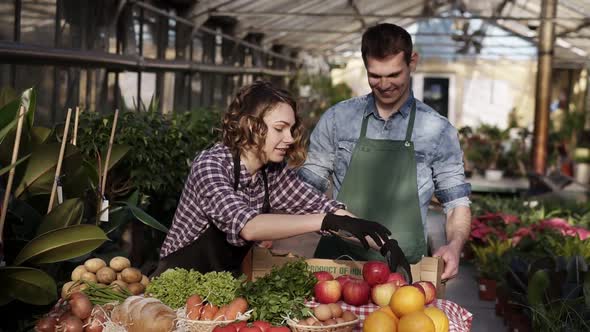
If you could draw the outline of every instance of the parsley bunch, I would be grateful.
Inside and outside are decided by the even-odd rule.
[[[174,309],[184,306],[187,298],[195,294],[197,294],[211,303],[215,305],[220,306],[230,303],[235,297],[242,280],[234,278],[230,272],[210,272],[203,274],[197,271],[177,268],[167,270],[151,281],[146,290],[147,294],[160,300],[165,304]]]
[[[317,280],[311,271],[309,271],[307,263],[302,259],[289,262],[280,267],[273,267],[270,273],[255,281],[246,283],[242,287],[238,292],[246,298],[251,309],[254,309],[251,320],[263,320],[275,325],[281,325],[286,317],[305,317],[310,315],[310,310],[304,304],[305,300],[311,297],[313,288]]]

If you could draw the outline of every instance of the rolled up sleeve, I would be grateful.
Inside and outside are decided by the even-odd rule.
[[[240,237],[240,232],[247,222],[251,220],[259,214],[258,210],[249,206],[245,199],[241,197],[239,193],[234,190],[231,184],[230,175],[225,172],[220,162],[213,160],[206,160],[195,174],[195,186],[200,189],[200,193],[201,201],[199,205],[200,207],[218,229],[227,234],[227,241],[234,246],[244,246],[247,242]]]
[[[463,162],[463,154],[460,146],[457,132],[455,128],[449,124],[444,130],[440,138],[439,143],[434,156],[432,169],[435,188],[434,194],[443,205],[444,210],[446,212],[458,206],[469,206],[470,203],[469,196],[471,192],[471,185],[465,181],[464,167]]]
[[[333,172],[336,144],[334,134],[335,118],[334,120],[335,113],[333,107],[324,113],[315,127],[310,137],[310,144],[306,161],[303,166],[298,170],[298,174],[302,180],[314,187],[322,193],[327,191],[329,186],[329,177]]]

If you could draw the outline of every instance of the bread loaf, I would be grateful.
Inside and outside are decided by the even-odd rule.
[[[175,311],[158,300],[154,298],[146,298],[138,296],[131,296],[122,303],[114,308],[111,317],[112,321],[126,328],[128,332],[168,332],[173,330],[175,325],[176,315]]]

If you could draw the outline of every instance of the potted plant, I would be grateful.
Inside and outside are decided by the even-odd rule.
[[[577,182],[585,185],[590,183],[590,148],[578,148],[575,150],[574,161],[575,163],[574,176]]]
[[[499,181],[503,176],[504,171],[499,168],[500,165],[504,156],[503,142],[508,138],[508,132],[497,127],[483,124],[478,129],[478,131],[483,138],[485,143],[481,148],[481,152],[486,162],[484,172],[486,180],[491,181]]]
[[[486,301],[494,301],[496,298],[496,294],[497,284],[505,273],[507,269],[507,254],[512,247],[511,240],[490,239],[486,245],[482,246],[478,246],[472,245],[474,259],[478,274],[479,298]]]

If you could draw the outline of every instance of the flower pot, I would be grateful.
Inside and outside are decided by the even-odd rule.
[[[487,169],[485,170],[485,174],[484,176],[487,181],[498,181],[502,179],[504,171],[502,170],[491,169]]]
[[[478,279],[479,287],[479,297],[481,300],[488,301],[494,301],[496,298],[496,280],[481,278]]]
[[[584,184],[589,184],[590,182],[590,163],[583,163],[579,162],[575,164],[575,169],[574,173],[576,181],[581,183]]]
[[[460,255],[460,259],[463,261],[469,261],[473,259],[473,251],[470,245],[465,245],[462,250]]]
[[[525,314],[521,312],[516,312],[518,313],[513,313],[510,318],[508,326],[509,326],[508,330],[511,332],[530,332],[531,330],[531,323],[529,317],[525,315]]]
[[[508,297],[504,290],[501,290],[499,287],[497,290],[495,308],[495,312],[497,316],[503,316],[505,312],[508,300]]]

